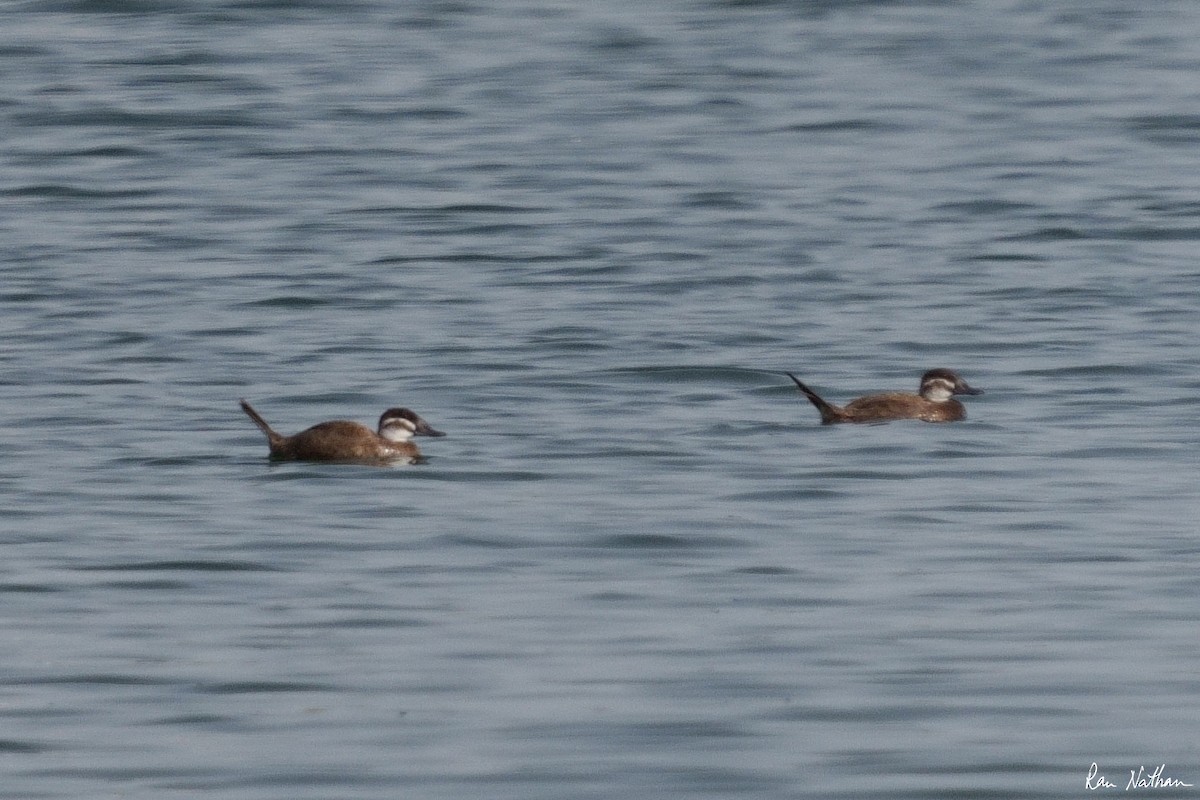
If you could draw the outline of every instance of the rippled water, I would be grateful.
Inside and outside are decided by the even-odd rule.
[[[1199,6],[1183,2],[596,2],[590,3],[48,1],[8,3],[1,11],[0,289],[1,537],[0,798],[146,797],[317,798],[1061,798],[1119,793],[1138,766],[1198,785],[1197,349],[1200,221]],[[409,405],[450,436],[423,442],[427,464],[392,468],[268,463],[264,439],[236,407],[243,396],[286,433],[332,417],[372,422],[386,406]],[[908,389],[928,366],[953,366],[988,394],[968,399],[969,422],[825,428],[782,372],[792,370],[835,403],[877,389]],[[1118,788],[1087,791],[1091,763]]]

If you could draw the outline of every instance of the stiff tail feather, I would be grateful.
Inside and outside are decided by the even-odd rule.
[[[787,375],[792,379],[799,389],[818,410],[823,424],[828,424],[842,421],[844,416],[840,410],[828,403],[804,384],[789,371]]]
[[[268,440],[272,444],[283,439],[281,435],[274,431],[261,415],[245,400],[241,399],[239,402],[241,408],[260,429],[267,436]]]

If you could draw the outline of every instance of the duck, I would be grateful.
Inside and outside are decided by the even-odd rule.
[[[413,464],[422,459],[421,451],[410,439],[416,435],[440,437],[446,434],[433,428],[416,413],[406,408],[389,408],[381,414],[376,432],[361,423],[347,420],[335,420],[319,423],[291,436],[286,436],[276,432],[245,399],[240,399],[240,407],[266,436],[271,459],[335,462],[383,463],[404,460]]]
[[[983,390],[972,387],[953,370],[941,368],[927,370],[922,376],[917,394],[900,392],[869,395],[855,399],[841,407],[828,403],[791,373],[786,373],[794,382],[800,391],[819,411],[822,424],[853,423],[878,423],[909,419],[931,422],[952,422],[966,419],[966,409],[962,403],[955,399],[953,395],[982,395]]]

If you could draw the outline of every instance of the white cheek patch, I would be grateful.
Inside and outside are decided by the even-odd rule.
[[[944,402],[952,398],[954,386],[943,379],[937,379],[929,383],[925,393],[927,398],[934,402]]]
[[[403,442],[411,439],[415,431],[415,426],[409,421],[402,419],[396,419],[388,423],[380,434],[387,440],[397,442]]]

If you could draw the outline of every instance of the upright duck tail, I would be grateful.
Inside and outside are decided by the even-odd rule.
[[[284,437],[274,431],[261,415],[245,400],[241,399],[239,403],[242,409],[267,437],[269,444],[273,445],[282,441]]]
[[[845,415],[840,409],[828,403],[788,371],[787,375],[794,381],[798,388],[818,410],[821,416],[822,424],[830,424],[845,421]]]

